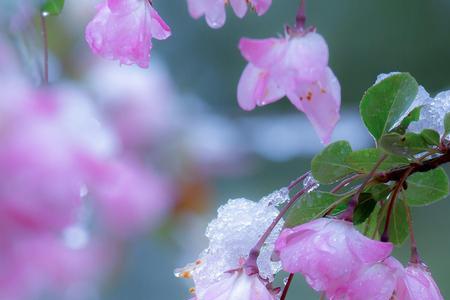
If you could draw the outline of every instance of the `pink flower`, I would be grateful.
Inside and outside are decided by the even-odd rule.
[[[328,47],[322,36],[314,32],[303,34],[292,34],[282,38],[273,38],[258,40],[243,38],[240,42],[239,47],[242,54],[249,63],[242,74],[238,87],[237,95],[239,104],[244,110],[252,110],[257,106],[262,106],[279,100],[285,96],[301,111],[305,113],[323,142],[329,143],[332,132],[339,118],[339,112],[341,99],[339,82],[328,66]]]
[[[107,230],[118,236],[127,237],[137,232],[141,232],[156,224],[171,206],[170,195],[168,185],[163,178],[151,172],[149,168],[143,169],[137,164],[129,160],[116,160],[109,162],[85,161],[84,165],[88,173],[88,189],[93,197],[102,222]]]
[[[86,26],[86,40],[94,53],[108,59],[119,60],[121,64],[136,64],[143,68],[147,68],[149,64],[150,52],[152,45],[151,39],[154,38],[161,40],[168,38],[171,34],[169,26],[165,23],[152,6],[148,0],[107,0],[99,5],[97,14],[91,22]]]
[[[394,257],[388,257],[385,261],[373,264],[366,264],[354,277],[354,279],[346,283],[331,293],[327,293],[327,296],[331,299],[335,300],[339,299],[348,300],[363,300],[367,299],[374,300],[386,300],[391,299],[396,286],[398,276],[403,268],[401,264]]]
[[[418,299],[425,300],[442,300],[444,299],[440,292],[439,288],[433,279],[431,275],[426,266],[421,265],[417,264],[412,264],[405,268],[404,271],[397,284],[396,292],[395,293],[398,300],[414,300]]]
[[[360,233],[347,221],[322,218],[296,227],[283,230],[276,243],[275,250],[279,255],[284,270],[291,273],[302,273],[312,288],[318,291],[325,291],[331,294],[352,281],[363,268],[386,259],[390,254],[393,248],[392,243],[385,243],[369,239]]]
[[[198,19],[204,15],[208,25],[212,28],[219,28],[223,26],[226,20],[226,16],[225,7],[228,1],[224,0],[188,0],[188,8],[190,13],[193,18]],[[272,0],[230,0],[230,3],[236,15],[240,18],[244,17],[246,15],[248,8],[249,4],[256,12],[260,16],[267,12],[271,4]]]
[[[275,300],[276,298],[274,294],[268,290],[263,281],[256,275],[247,275],[244,271],[241,270],[235,271],[225,278],[209,287],[203,295],[197,296],[197,300],[225,300],[229,299],[250,300]]]

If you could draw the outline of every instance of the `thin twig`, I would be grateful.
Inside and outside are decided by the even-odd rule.
[[[309,171],[307,172],[291,182],[288,187],[289,190],[291,190],[300,183],[308,176],[311,174],[311,171]]]
[[[292,272],[290,275],[289,273],[289,276],[285,286],[283,290],[283,292],[280,298],[280,300],[285,300],[287,296],[288,291],[291,285],[294,275]]]
[[[365,175],[361,174],[356,174],[342,181],[337,185],[329,192],[334,193],[335,193],[349,184],[354,181],[358,179],[363,177]]]
[[[398,195],[402,188],[404,183],[412,171],[412,167],[411,167],[405,171],[403,175],[397,183],[395,188],[390,197],[389,202],[388,210],[386,218],[385,226],[380,240],[384,242],[390,241],[389,240],[389,236],[388,231],[392,213],[394,205],[396,201]]]
[[[301,0],[301,2],[299,8],[297,12],[296,19],[296,24],[295,28],[298,30],[303,31],[305,26],[306,21],[305,4],[305,0]]]
[[[388,157],[385,153],[376,163],[372,169],[366,177],[355,194],[351,199],[348,204],[348,206],[341,216],[341,218],[348,221],[352,221],[354,211],[358,203],[361,192],[362,193],[364,189],[374,176],[377,170],[383,161]]]
[[[421,263],[421,259],[418,252],[417,245],[414,233],[412,221],[411,212],[410,207],[405,203],[407,202],[403,201],[406,211],[407,219],[410,235],[410,242],[411,252],[410,263],[414,263],[416,264]]]
[[[266,240],[269,236],[278,223],[291,207],[299,199],[315,185],[312,183],[301,190],[294,195],[289,201],[281,210],[277,216],[272,222],[271,224],[260,238],[256,244],[250,251],[249,256],[245,264],[246,269],[249,274],[253,274],[258,272],[256,261],[259,255],[260,251]]]

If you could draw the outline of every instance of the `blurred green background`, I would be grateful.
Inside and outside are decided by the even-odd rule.
[[[384,0],[372,1],[350,0],[307,0],[307,24],[315,26],[327,41],[330,49],[330,65],[341,82],[343,111],[356,111],[361,95],[374,81],[378,74],[394,71],[408,71],[433,95],[439,91],[450,87],[450,1],[446,0]],[[153,55],[161,58],[168,66],[177,87],[184,93],[192,93],[204,99],[217,112],[233,119],[249,116],[266,116],[274,113],[283,114],[295,111],[288,101],[281,101],[250,113],[240,110],[236,101],[236,87],[245,63],[236,46],[241,37],[263,38],[282,34],[284,25],[293,22],[299,1],[275,0],[269,12],[261,18],[252,13],[243,20],[239,20],[228,10],[228,19],[224,28],[217,30],[210,29],[203,19],[194,20],[189,16],[185,1],[153,0],[160,14],[172,28],[173,36],[165,41],[155,41]],[[169,221],[157,232],[129,244],[130,251],[121,267],[122,272],[107,285],[103,299],[116,300],[131,299],[135,300],[154,299],[189,299],[188,289],[191,282],[174,278],[173,269],[194,260],[202,248],[202,231],[210,218],[214,216],[216,208],[230,198],[243,197],[255,200],[286,184],[309,168],[310,157],[305,156],[281,162],[272,162],[254,154],[252,171],[241,175],[223,176],[211,183],[213,192],[208,216],[193,216]],[[438,283],[445,298],[450,298],[450,260],[447,256],[450,252],[450,203],[446,200],[432,206],[414,210],[414,223],[420,251]],[[91,55],[81,31],[85,24],[79,23],[80,30],[70,38],[74,40],[68,43],[65,36],[59,35],[58,25],[61,19],[55,18],[49,21],[52,50],[58,55],[67,51]],[[289,299],[319,299],[318,295],[307,287],[303,279],[297,276]],[[405,264],[408,258],[408,243],[398,251],[398,257]],[[76,71],[68,68],[73,62],[64,62],[65,74],[76,77]],[[299,128],[292,132],[291,139],[302,139],[302,130],[311,130]],[[298,112],[298,118],[306,117]]]

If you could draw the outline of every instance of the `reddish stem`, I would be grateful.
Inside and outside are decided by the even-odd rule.
[[[283,290],[283,292],[280,298],[280,300],[285,300],[287,296],[288,291],[292,282],[294,275],[293,273],[290,273],[287,282]]]
[[[296,179],[289,184],[288,189],[291,190],[300,183],[308,176],[311,174],[311,171],[309,171],[307,172]]]
[[[260,253],[260,251],[264,243],[278,223],[287,212],[298,199],[310,189],[315,185],[312,183],[295,194],[289,201],[282,209],[275,219],[273,220],[271,224],[260,238],[257,243],[250,251],[249,256],[246,261],[244,265],[246,270],[249,275],[258,273],[259,271],[257,265],[257,259]]]
[[[358,203],[360,195],[363,191],[366,186],[369,182],[374,176],[376,171],[384,160],[387,158],[387,155],[383,155],[377,162],[374,166],[370,172],[365,178],[363,182],[360,186],[357,191],[351,199],[346,210],[344,211],[340,217],[344,220],[346,220],[350,222],[352,222],[353,218],[353,214],[356,207]]]
[[[301,2],[299,8],[297,12],[296,19],[296,24],[295,28],[299,31],[303,31],[305,27],[306,19],[305,4],[305,0],[301,0]]]
[[[363,174],[356,174],[342,181],[337,185],[329,192],[334,193],[335,193],[349,184],[355,180],[359,179],[359,178],[363,177]]]
[[[420,264],[421,260],[420,256],[418,252],[417,245],[415,238],[412,221],[411,212],[411,211],[408,205],[404,202],[403,204],[404,204],[406,211],[407,219],[410,235],[410,242],[411,252],[410,263],[416,264]]]
[[[405,181],[412,171],[412,167],[408,168],[403,175],[397,183],[395,188],[391,195],[389,202],[388,210],[386,218],[385,226],[380,240],[384,242],[390,241],[389,240],[389,233],[388,231],[392,213],[393,209],[395,203],[399,193],[402,188]]]

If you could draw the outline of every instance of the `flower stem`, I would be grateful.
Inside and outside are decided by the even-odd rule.
[[[296,19],[296,24],[295,28],[300,31],[303,31],[305,26],[306,21],[305,4],[305,0],[301,0],[299,8],[297,12]]]
[[[376,171],[384,160],[388,157],[387,156],[386,154],[379,159],[370,172],[365,178],[363,182],[360,186],[356,193],[354,195],[349,202],[347,209],[344,211],[340,217],[344,220],[350,221],[350,223],[353,219],[353,214],[359,200],[359,198],[364,189],[372,178],[374,177]]]
[[[43,69],[43,83],[44,85],[48,85],[49,81],[49,77],[48,54],[48,36],[46,22],[46,16],[42,13],[40,13],[41,31],[43,39],[44,58]]]
[[[309,171],[307,172],[291,182],[288,187],[289,190],[291,190],[300,183],[308,176],[311,174],[311,171]]]
[[[280,298],[280,300],[285,300],[287,296],[288,291],[292,282],[294,275],[294,273],[290,273],[287,282],[283,290],[282,294]]]
[[[354,181],[364,176],[362,175],[364,174],[356,174],[342,181],[337,185],[329,192],[334,193],[335,193],[349,184]]]
[[[404,202],[403,204],[404,204],[406,211],[407,219],[410,235],[410,242],[411,252],[410,263],[419,264],[421,263],[421,259],[419,253],[418,254],[417,244],[415,238],[412,221],[411,212],[411,211],[408,205]]]
[[[384,242],[390,241],[389,240],[389,233],[388,231],[392,213],[394,205],[400,191],[403,187],[403,185],[413,169],[411,166],[410,168],[405,171],[403,175],[397,183],[395,188],[391,195],[390,199],[389,200],[389,204],[386,219],[384,230],[380,240]]]
[[[258,273],[259,271],[257,265],[257,259],[260,253],[260,251],[264,243],[278,223],[287,212],[298,199],[302,196],[310,189],[315,185],[312,183],[301,190],[294,195],[289,201],[281,210],[277,216],[272,222],[271,224],[266,230],[260,238],[257,243],[250,251],[249,256],[245,262],[244,266],[246,270],[249,275]]]

